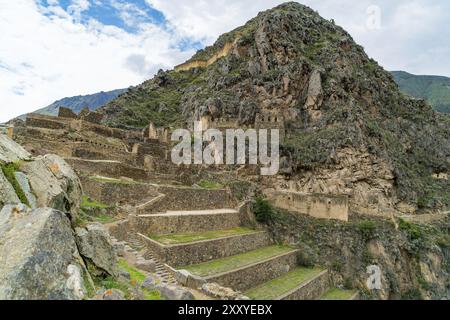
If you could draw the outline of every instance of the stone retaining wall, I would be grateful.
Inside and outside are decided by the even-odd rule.
[[[113,146],[104,145],[99,143],[91,142],[77,142],[72,144],[72,156],[76,158],[82,158],[88,160],[105,160],[105,159],[117,161],[135,165],[136,163],[136,156],[130,153],[127,153],[123,146],[122,148]]]
[[[233,200],[230,191],[226,190],[218,190],[195,188],[179,187],[165,186],[158,189],[160,193],[165,195],[165,197],[159,201],[151,204],[151,205],[140,209],[138,213],[141,214],[156,213],[160,212],[184,210],[206,210],[213,209],[232,208],[236,206],[236,204]]]
[[[146,235],[156,235],[177,233],[200,232],[231,229],[240,226],[240,217],[238,212],[234,213],[215,214],[205,215],[166,215],[162,214],[154,215],[144,215],[130,216],[131,223],[135,230],[140,233]]]
[[[37,114],[28,114],[26,120],[26,126],[29,127],[35,127],[51,129],[64,129],[69,127],[69,122],[63,119],[55,117],[45,116]]]
[[[110,234],[115,238],[121,241],[128,241],[129,239],[129,235],[134,232],[132,231],[130,225],[129,220],[123,220],[115,222],[105,225],[108,229]]]
[[[83,188],[84,194],[102,203],[113,206],[130,205],[134,206],[139,204],[146,200],[149,200],[158,196],[159,194],[156,190],[156,188],[150,185],[141,183],[127,183],[105,182],[98,181],[89,177],[82,177],[80,178]]]
[[[329,288],[330,284],[329,275],[327,270],[325,270],[316,277],[305,283],[302,283],[300,286],[278,298],[277,300],[313,300],[318,298],[324,294]]]
[[[164,245],[143,235],[141,237],[149,250],[156,254],[164,262],[174,267],[184,266],[235,255],[260,248],[271,244],[271,239],[267,232],[262,231],[249,234],[232,236],[224,238],[209,240],[199,241],[191,243],[174,245]]]
[[[242,291],[242,292],[268,281],[281,276],[287,272],[287,271],[297,267],[297,257],[298,251],[292,251],[265,261],[228,272],[203,278],[204,281],[217,283],[225,287],[229,287],[235,290]],[[191,279],[190,283],[195,287],[202,284],[202,282],[194,279]]]
[[[309,215],[316,218],[341,220],[344,221],[348,221],[348,196],[346,195],[309,194],[305,194],[288,191],[275,191],[266,193],[267,196],[274,206],[290,211]]]
[[[113,178],[118,178],[125,177],[133,179],[137,181],[145,181],[147,177],[147,172],[143,169],[129,166],[117,161],[107,161],[87,160],[76,158],[68,158],[64,160],[66,160],[74,169],[78,173],[88,175],[95,175]]]

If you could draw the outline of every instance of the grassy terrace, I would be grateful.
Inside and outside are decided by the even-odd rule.
[[[185,269],[197,275],[204,277],[229,271],[271,258],[294,250],[290,247],[276,245],[263,248],[237,255],[219,259],[204,263],[180,268],[181,269]]]
[[[349,300],[356,292],[357,291],[349,290],[345,290],[336,288],[332,288],[323,295],[320,299],[323,300]]]
[[[90,198],[87,196],[82,196],[82,200],[81,205],[82,208],[93,208],[106,209],[111,207],[106,204],[102,203]]]
[[[319,274],[323,271],[323,269],[315,268],[305,268],[299,267],[280,277],[272,280],[261,285],[251,289],[246,292],[245,291],[245,295],[252,299],[257,300],[272,300],[294,289],[300,285],[300,284],[313,278]]]
[[[168,235],[164,235],[150,236],[150,238],[161,243],[162,244],[166,245],[187,243],[204,240],[210,240],[215,239],[232,236],[248,234],[254,233],[257,231],[247,228],[239,227],[234,229],[215,231],[211,231],[195,233],[173,234]]]

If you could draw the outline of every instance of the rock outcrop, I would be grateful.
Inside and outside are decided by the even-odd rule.
[[[44,207],[48,207],[65,212],[74,223],[80,206],[82,191],[80,181],[71,167],[60,157],[56,155],[50,155],[34,158],[18,144],[8,137],[4,135],[0,135],[0,208],[6,204],[16,204],[23,203],[32,208]]]
[[[82,193],[81,187],[79,179],[73,170],[61,157],[54,155],[48,155],[36,158],[34,161],[24,162],[19,169],[25,173],[29,181],[31,187],[37,199],[37,207],[51,207],[69,214],[72,221],[75,221],[77,213],[79,209]]]
[[[82,299],[85,293],[83,275],[86,272],[83,261],[78,253],[77,247],[73,234],[70,221],[64,213],[50,208],[43,208],[31,210],[23,205],[6,205],[0,213],[0,299],[14,300],[45,299],[52,300],[71,299]]]
[[[112,244],[111,239],[107,230],[102,224],[91,224],[83,228],[76,228],[76,239],[80,253],[88,264],[91,264],[91,273],[98,273],[98,275],[110,275],[114,276],[117,275],[117,256]]]
[[[85,228],[73,229],[76,223],[82,194],[80,182],[72,168],[59,156],[51,155],[33,158],[19,145],[4,135],[0,135],[0,272],[0,299],[15,300],[74,300],[86,298],[88,290],[86,286],[93,287],[91,276],[116,275],[117,257],[108,233],[101,225],[89,225]]]
[[[31,158],[31,156],[23,147],[16,143],[6,135],[0,134],[0,162],[8,163],[17,161],[26,160]]]

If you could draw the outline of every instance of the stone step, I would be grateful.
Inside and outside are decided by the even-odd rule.
[[[153,239],[139,233],[148,250],[153,252],[160,260],[173,267],[190,265],[227,257],[250,251],[271,245],[272,241],[267,231],[259,231],[243,228],[236,228],[229,230],[221,230],[214,232],[209,231],[200,233],[176,234],[157,237]]]
[[[322,295],[319,299],[322,300],[358,300],[359,298],[359,292],[356,290],[348,290],[336,288],[331,288]]]
[[[132,223],[136,228],[139,233],[148,236],[153,235],[172,234],[210,231],[231,229],[240,226],[241,222],[240,218],[240,214],[237,210],[231,209],[215,209],[211,210],[183,211],[169,211],[164,213],[140,215],[131,217]]]
[[[328,271],[320,268],[310,268],[298,267],[279,277],[266,282],[247,291],[243,294],[254,300],[313,300],[318,298],[328,290],[329,286],[329,278]]]
[[[147,250],[143,250],[142,252],[138,252],[128,245],[133,242],[142,244],[141,240],[133,234],[129,234],[128,237],[127,242],[121,242],[125,247],[128,252],[129,258],[134,261],[133,265],[139,269],[147,272],[156,273],[159,277],[162,282],[170,284],[175,284],[176,282],[175,278],[159,260],[155,259],[152,253]],[[114,243],[119,243],[118,239],[112,238]]]
[[[188,286],[195,288],[200,287],[205,281],[217,283],[222,286],[231,288],[237,291],[245,291],[251,288],[278,277],[297,267],[297,262],[298,250],[285,246],[280,246],[276,245],[258,249],[240,254],[199,264],[189,266],[179,269],[188,271],[190,275],[186,282]]]

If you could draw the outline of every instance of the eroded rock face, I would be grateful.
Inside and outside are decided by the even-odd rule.
[[[74,221],[79,210],[82,193],[81,187],[79,179],[73,170],[61,157],[54,155],[48,155],[37,158],[33,161],[23,163],[20,168],[28,178],[31,187],[37,199],[37,207],[50,207],[69,214],[72,221]]]
[[[105,273],[109,275],[117,275],[117,256],[109,234],[105,227],[100,224],[92,224],[82,228],[76,228],[76,239],[80,253],[87,262],[92,264],[98,270],[90,272],[97,272],[100,274]]]
[[[291,179],[280,180],[276,179],[269,179],[266,184],[268,188],[276,188],[304,193],[345,194],[349,195],[350,205],[350,210],[358,213],[389,217],[394,213],[393,208],[404,213],[413,213],[418,208],[411,206],[408,208],[402,207],[400,200],[396,197],[395,182],[395,177],[392,166],[389,162],[382,158],[377,157],[371,154],[365,149],[355,150],[350,148],[346,148],[335,152],[334,157],[334,164],[324,168],[319,168],[309,171],[302,171],[292,175]]]
[[[31,155],[21,146],[15,142],[6,135],[0,134],[0,161],[3,162],[8,163],[23,160],[30,159]]]
[[[83,262],[78,253],[70,221],[64,213],[50,208],[43,208],[31,210],[22,205],[6,205],[0,213],[0,299],[13,300],[70,300],[83,299],[85,290],[82,275],[85,270]]]

